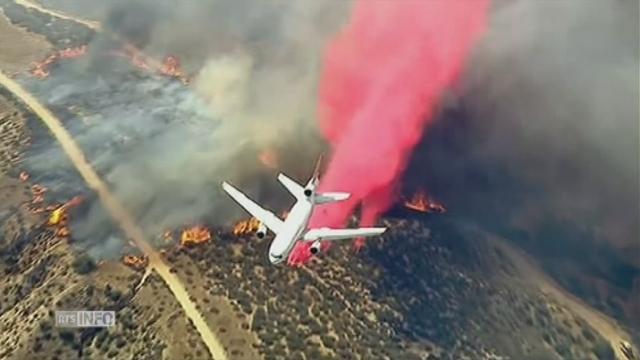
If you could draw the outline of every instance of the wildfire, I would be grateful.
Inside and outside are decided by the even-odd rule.
[[[60,59],[67,59],[79,57],[85,55],[87,51],[87,45],[83,45],[78,47],[68,48],[61,50],[58,54]]]
[[[271,149],[266,149],[261,152],[260,153],[258,157],[259,161],[266,167],[270,169],[274,169],[278,168],[278,159],[277,155],[275,151]]]
[[[125,255],[124,255],[122,259],[122,262],[126,265],[136,270],[144,270],[147,266],[149,264],[149,260],[147,256]]]
[[[43,79],[49,76],[50,72],[49,68],[60,60],[63,59],[69,59],[79,57],[85,55],[87,50],[87,45],[83,45],[78,47],[68,48],[61,50],[48,56],[42,61],[38,63],[34,63],[32,68],[30,72],[35,78]]]
[[[195,226],[190,228],[183,230],[181,237],[181,245],[184,246],[195,245],[207,242],[211,239],[211,235],[208,229],[201,226]]]
[[[183,72],[181,68],[181,64],[179,58],[173,55],[169,55],[165,57],[165,58],[159,70],[160,73],[166,76],[172,77],[180,80],[184,83],[187,84],[189,81],[187,77]]]
[[[48,225],[53,226],[53,225],[57,225],[66,218],[66,213],[65,208],[61,206],[53,211],[50,215],[48,222]]]
[[[70,230],[68,226],[68,209],[76,206],[80,204],[82,200],[82,196],[76,196],[70,200],[52,211],[49,217],[48,221],[48,225],[56,228],[56,235],[59,237],[68,237],[70,234]]]
[[[441,204],[429,198],[423,191],[418,191],[412,198],[412,199],[404,202],[404,206],[410,209],[421,212],[430,213],[442,213],[446,212],[446,208]]]
[[[166,56],[162,62],[160,62],[145,54],[132,44],[126,44],[120,51],[110,52],[111,55],[127,58],[135,67],[146,72],[156,73],[177,79],[186,84],[190,81],[181,69],[181,64],[179,59],[173,55]]]
[[[119,51],[110,52],[109,54],[126,58],[137,68],[147,72],[154,72],[166,76],[175,78],[186,84],[190,81],[182,70],[180,61],[176,56],[170,55],[166,56],[162,62],[157,61],[151,57],[146,55],[136,47],[131,44],[127,44]],[[47,78],[50,74],[50,68],[60,60],[76,58],[87,54],[87,45],[83,45],[77,47],[67,48],[51,54],[40,62],[34,63],[30,73],[35,77],[39,79]]]
[[[42,185],[34,184],[31,188],[33,198],[32,199],[32,204],[39,204],[43,202],[44,202],[44,196],[48,189]]]
[[[67,226],[63,226],[56,230],[56,236],[63,238],[65,238],[69,237],[70,233],[70,231],[68,227]]]
[[[233,234],[237,236],[240,236],[252,233],[257,231],[260,225],[260,221],[253,217],[247,220],[240,221],[234,225]]]
[[[44,205],[45,199],[45,195],[48,190],[47,188],[43,186],[38,184],[31,185],[32,198],[30,206],[27,208],[34,213],[41,213],[54,210],[58,207],[55,205]],[[21,179],[26,176],[27,180],[29,176],[26,172],[22,172],[27,175],[23,175],[21,172]]]

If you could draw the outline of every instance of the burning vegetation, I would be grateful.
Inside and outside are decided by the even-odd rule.
[[[183,84],[189,84],[189,79],[182,70],[180,61],[178,57],[173,55],[168,55],[160,62],[145,54],[133,45],[125,44],[121,50],[108,52],[109,55],[126,58],[135,67],[146,72],[155,73],[180,80]],[[87,54],[88,45],[81,45],[81,46],[63,49],[48,56],[40,62],[34,64],[30,71],[31,75],[39,79],[46,79],[50,74],[50,68],[63,59],[71,59],[80,57]]]
[[[19,175],[19,179],[20,181],[25,182],[30,178],[30,175],[25,171],[21,171]]]
[[[32,199],[31,203],[35,205],[36,204],[41,204],[44,202],[44,198],[45,194],[48,190],[47,188],[41,185],[37,184],[33,185],[32,185],[31,189],[32,193]]]
[[[236,236],[241,236],[253,233],[259,229],[260,225],[260,221],[253,217],[247,220],[240,221],[234,225],[233,230],[233,234]]]
[[[189,246],[201,244],[206,242],[211,239],[211,234],[207,228],[200,226],[195,226],[190,228],[183,230],[181,237],[181,246]]]
[[[141,255],[124,255],[122,259],[123,264],[127,265],[135,270],[143,270],[148,266],[149,262],[149,260],[147,256]]]
[[[165,57],[165,58],[158,71],[163,75],[175,78],[181,81],[185,84],[189,84],[189,80],[181,68],[181,64],[179,58],[173,55],[169,55]]]
[[[443,205],[428,197],[424,191],[420,191],[415,193],[413,197],[409,200],[404,200],[404,205],[406,208],[420,212],[429,213],[445,213],[446,209]]]
[[[55,205],[45,205],[45,195],[48,190],[47,188],[39,184],[31,185],[32,199],[28,206],[30,211],[36,214],[55,210],[57,206]],[[25,182],[29,176],[26,172],[22,172],[27,175],[25,175]]]
[[[147,55],[131,44],[126,44],[121,50],[109,52],[110,55],[119,57],[123,57],[129,60],[132,65],[138,69],[146,72],[155,73],[180,80],[184,84],[188,84],[190,81],[187,75],[182,71],[180,61],[178,57],[173,55],[166,56],[162,62],[160,62]]]
[[[79,57],[85,55],[87,51],[87,46],[85,45],[76,47],[64,49],[50,55],[42,61],[38,63],[34,63],[32,68],[29,72],[35,77],[41,79],[47,78],[50,74],[50,67],[54,65],[59,61],[63,59],[70,59]]]
[[[67,238],[70,234],[70,230],[68,226],[68,209],[76,206],[80,204],[82,200],[82,196],[76,196],[69,201],[62,205],[54,209],[51,213],[48,220],[47,225],[56,229],[56,236]]]

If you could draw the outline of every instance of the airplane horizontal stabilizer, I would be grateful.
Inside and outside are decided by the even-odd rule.
[[[340,229],[321,228],[309,230],[303,237],[303,241],[313,241],[334,240],[349,239],[357,237],[368,237],[380,235],[386,231],[386,228],[380,227],[375,227],[373,228]]]
[[[334,202],[347,200],[350,196],[350,194],[345,192],[324,192],[322,193],[317,193],[314,199],[314,203],[317,204],[321,204]]]

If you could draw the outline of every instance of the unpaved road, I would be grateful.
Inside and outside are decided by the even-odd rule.
[[[149,258],[149,266],[159,274],[166,283],[185,312],[188,318],[191,319],[196,329],[215,360],[226,360],[227,358],[223,345],[211,330],[197,309],[195,303],[190,299],[187,291],[177,276],[170,272],[170,268],[160,255],[147,241],[142,231],[133,221],[128,212],[112,194],[85,158],[84,154],[57,118],[41,103],[20,85],[0,71],[0,84],[10,91],[35,113],[44,123],[45,123],[88,185],[96,192],[109,214],[120,226],[124,232]]]
[[[100,22],[83,19],[76,17],[54,10],[48,9],[43,7],[39,4],[30,0],[15,0],[16,4],[29,8],[34,9],[40,12],[48,14],[48,15],[62,19],[73,21],[84,25],[91,29],[97,31],[101,31],[101,26]]]

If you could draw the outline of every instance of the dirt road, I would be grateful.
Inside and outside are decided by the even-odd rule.
[[[97,31],[101,31],[101,26],[100,22],[83,19],[66,14],[62,12],[45,8],[41,6],[41,5],[30,0],[14,0],[16,4],[29,8],[34,9],[40,12],[48,14],[48,15],[62,19],[73,21],[84,25],[91,29]]]
[[[2,72],[0,72],[0,84],[10,91],[26,105],[45,123],[88,185],[96,192],[109,214],[120,226],[124,232],[149,258],[149,266],[159,274],[166,283],[185,312],[186,316],[191,319],[196,329],[215,360],[226,360],[227,358],[224,348],[219,340],[211,330],[197,309],[195,304],[190,298],[184,286],[175,274],[170,272],[170,268],[160,255],[147,241],[142,231],[133,221],[129,213],[113,195],[87,161],[82,151],[57,118],[33,96],[21,86]]]

